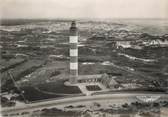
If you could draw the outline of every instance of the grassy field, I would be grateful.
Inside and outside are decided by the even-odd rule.
[[[21,87],[22,88],[20,89],[24,91],[24,95],[27,100],[30,101],[37,101],[46,99],[55,98],[70,96],[74,96],[75,94],[79,95],[77,94],[82,94],[80,90],[77,86],[65,86],[64,84],[65,80],[57,80],[59,81],[49,83],[41,84],[35,86],[31,86]]]
[[[40,90],[48,92],[58,93],[71,94],[76,94],[81,93],[81,92],[77,86],[65,86],[64,83],[66,80],[58,80],[55,82],[48,83],[44,84],[41,84],[37,86]]]
[[[14,80],[16,82],[23,78],[25,76],[31,73],[37,69],[37,68],[41,67],[44,63],[44,61],[38,60],[30,60],[20,65],[15,67],[12,69],[10,69],[10,73],[12,76],[12,77]],[[4,72],[2,74],[2,81],[5,81],[1,84],[4,84],[1,86],[2,92],[4,91],[8,91],[15,86],[14,85],[14,84],[9,74],[7,73],[8,71]]]
[[[0,72],[3,72],[10,69],[22,64],[23,63],[27,61],[24,59],[18,58],[16,59],[12,59],[8,60],[2,59],[0,61]]]

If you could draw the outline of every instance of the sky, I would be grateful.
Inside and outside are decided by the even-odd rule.
[[[53,19],[58,18],[160,18],[164,19],[164,18],[168,19],[168,0],[0,0],[0,17],[3,18],[7,18],[11,19],[18,18],[30,18],[28,19],[37,18],[49,18]]]

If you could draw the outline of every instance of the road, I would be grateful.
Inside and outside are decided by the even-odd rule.
[[[78,102],[83,103],[81,102],[93,101],[91,102],[106,100],[116,100],[116,102],[120,100],[120,103],[122,99],[123,101],[123,103],[128,103],[128,99],[130,99],[130,103],[132,99],[132,101],[135,101],[136,97],[137,96],[161,96],[163,98],[168,99],[168,95],[166,94],[161,94],[151,93],[147,94],[141,93],[125,93],[119,94],[121,93],[116,93],[114,94],[105,94],[101,95],[87,96],[82,96],[67,98],[60,99],[54,100],[50,100],[36,103],[26,104],[23,106],[17,107],[13,107],[3,108],[1,111],[1,113],[5,114],[9,114],[9,115],[14,113],[31,112],[36,110],[40,110],[46,108],[50,108],[60,105],[65,105],[72,104]]]

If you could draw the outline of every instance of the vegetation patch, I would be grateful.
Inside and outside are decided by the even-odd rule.
[[[98,91],[102,89],[97,85],[87,85],[86,88],[88,91]]]
[[[23,96],[24,95],[26,99],[26,100],[34,102],[32,101],[38,101],[46,99],[55,98],[65,97],[77,95],[81,95],[82,93],[78,87],[76,86],[65,86],[64,84],[65,80],[59,80],[55,82],[45,83],[46,84],[41,84],[34,86],[26,86],[21,88],[24,92]],[[18,100],[22,100],[24,99],[20,96],[19,95]]]

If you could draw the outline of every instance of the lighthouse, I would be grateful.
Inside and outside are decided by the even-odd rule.
[[[76,22],[74,21],[72,21],[69,33],[70,34],[69,36],[70,50],[69,54],[70,52],[70,77],[69,81],[72,85],[73,84],[77,83],[78,71],[78,30],[76,26]]]

